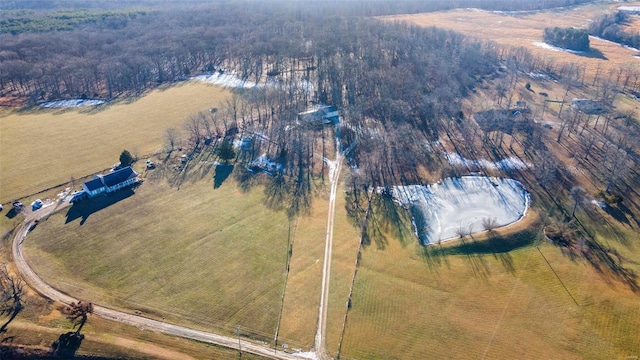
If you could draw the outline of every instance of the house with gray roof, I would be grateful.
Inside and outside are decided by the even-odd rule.
[[[110,193],[132,185],[138,181],[138,174],[130,167],[124,167],[124,168],[117,170],[105,175],[96,175],[92,180],[85,182],[82,186],[85,192],[91,197],[104,193]]]

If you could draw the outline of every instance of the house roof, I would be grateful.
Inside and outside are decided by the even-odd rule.
[[[105,186],[110,187],[126,181],[133,178],[137,177],[137,173],[130,167],[123,168],[103,176],[102,180]]]
[[[84,183],[84,185],[88,191],[93,191],[98,189],[104,186],[102,183],[101,179],[98,177],[94,178],[94,179]]]

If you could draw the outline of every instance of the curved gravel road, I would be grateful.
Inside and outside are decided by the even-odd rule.
[[[107,319],[134,326],[143,329],[155,331],[174,336],[186,338],[239,350],[240,346],[242,351],[273,359],[294,360],[299,360],[304,357],[276,350],[270,347],[239,339],[202,331],[158,321],[107,308],[94,303],[93,314]],[[79,301],[78,300],[61,292],[47,284],[34,272],[24,258],[21,247],[29,231],[37,222],[70,204],[61,202],[54,206],[48,206],[36,212],[26,214],[25,220],[18,228],[12,244],[13,259],[18,271],[29,286],[42,295],[52,300],[68,304]]]

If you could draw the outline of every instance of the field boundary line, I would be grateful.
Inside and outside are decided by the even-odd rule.
[[[516,288],[517,288],[521,281],[522,274],[520,274],[514,283],[512,289],[501,313],[497,323],[494,329],[487,345],[482,355],[481,359],[485,359],[492,345],[492,343],[498,331],[502,324],[502,322],[515,293]],[[532,256],[531,252],[527,257],[523,267],[526,268]]]
[[[361,233],[357,250],[355,263],[354,270],[350,285],[348,297],[347,298],[346,309],[339,341],[338,346],[336,357],[339,360],[341,356],[340,355],[345,332],[346,332],[346,326],[348,318],[348,313],[350,309],[351,305],[353,290],[355,283],[356,276],[358,271],[362,254],[362,246],[364,235],[363,236],[364,229],[361,229]],[[366,224],[371,208],[371,199],[369,199],[369,205],[365,214],[364,223]]]
[[[293,247],[295,238],[295,234],[297,229],[297,216],[293,226],[293,230],[292,232],[291,221],[289,221],[289,231],[290,233],[288,238],[289,242],[287,250],[287,259],[285,273],[285,278],[281,300],[281,303],[278,320],[274,337],[274,349],[277,349],[279,331],[281,323],[287,286],[288,282],[288,278],[290,273],[290,263],[293,253]]]

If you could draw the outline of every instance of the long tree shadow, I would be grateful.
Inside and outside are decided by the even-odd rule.
[[[0,328],[0,333],[2,333],[6,332],[8,325],[16,318],[18,314],[22,311],[23,307],[20,303],[18,305],[8,309],[7,313],[10,315],[9,317],[3,324]]]
[[[594,241],[587,241],[587,249],[583,252],[586,259],[603,277],[606,281],[610,282],[610,279],[615,279],[625,284],[634,292],[640,292],[640,286],[638,283],[638,276],[634,271],[624,266],[624,262],[636,263],[622,257],[616,250],[609,249]]]
[[[521,248],[532,245],[538,236],[536,229],[528,229],[521,232],[506,237],[497,235],[492,236],[485,240],[479,241],[464,242],[454,246],[446,247],[442,250],[444,254],[451,255],[487,254],[495,254],[506,253]]]
[[[234,166],[234,165],[233,165],[220,164],[216,166],[215,171],[213,178],[214,182],[214,189],[218,189],[231,174],[233,172]]]
[[[74,331],[75,332],[68,332],[60,335],[60,336],[51,346],[51,354],[53,358],[66,359],[74,358],[78,349],[79,349],[84,338],[84,335]]]
[[[259,183],[258,179],[255,173],[251,172],[244,166],[238,166],[235,172],[233,172],[235,181],[236,180],[240,188],[245,193],[250,191],[253,187]]]
[[[66,215],[66,219],[65,223],[69,223],[78,219],[82,219],[80,225],[84,224],[89,216],[116,203],[130,197],[135,194],[134,189],[130,187],[107,195],[88,199],[74,203],[69,209]]]
[[[475,273],[486,277],[488,270],[483,257],[490,254],[501,263],[505,270],[511,273],[515,273],[515,267],[510,252],[517,249],[533,245],[538,235],[534,229],[530,229],[508,236],[501,236],[492,233],[488,239],[480,241],[462,239],[460,244],[444,248],[440,251],[441,255],[463,255],[467,257],[471,263]]]
[[[574,54],[582,57],[593,58],[604,60],[608,60],[608,59],[604,54],[603,52],[598,49],[594,48],[590,48],[588,51],[578,52],[571,52]]]
[[[372,193],[371,197],[370,212],[364,224],[363,235],[363,245],[367,246],[372,243],[376,244],[376,247],[381,250],[385,249],[388,244],[388,239],[387,234],[391,235],[398,240],[403,247],[408,243],[409,239],[413,239],[414,235],[411,229],[411,216],[409,212],[396,203],[390,190],[386,188],[381,191]]]
[[[290,186],[283,174],[278,174],[272,178],[266,185],[264,190],[265,196],[264,202],[267,207],[276,210],[280,210],[284,209],[286,204],[290,203]]]

